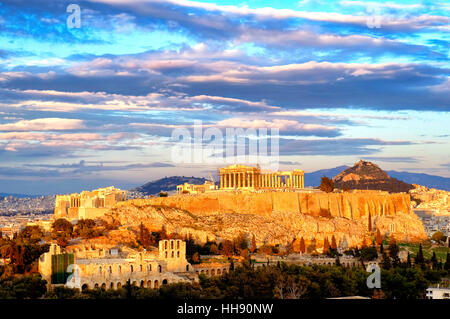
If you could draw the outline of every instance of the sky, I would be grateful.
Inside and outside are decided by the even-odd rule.
[[[180,141],[173,137],[174,131],[183,130],[194,133],[194,124],[201,121],[203,129],[213,128],[222,132],[230,128],[247,130],[276,129],[280,170],[299,168],[307,172],[355,163],[360,159],[370,160],[386,170],[408,171],[450,177],[450,59],[450,4],[446,1],[367,1],[345,0],[262,1],[112,0],[61,1],[47,0],[0,0],[0,192],[27,194],[49,194],[74,192],[113,185],[127,189],[167,176],[178,175],[205,177],[216,173],[221,164],[206,157],[200,162],[177,159],[173,151]],[[80,26],[72,24],[77,21],[76,11],[66,10],[73,3],[80,8]]]

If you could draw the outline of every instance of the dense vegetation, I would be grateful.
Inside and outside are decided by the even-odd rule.
[[[143,248],[156,245],[159,240],[169,238],[181,238],[186,240],[187,257],[191,263],[199,263],[202,255],[220,255],[231,262],[230,272],[222,275],[208,278],[200,275],[200,283],[184,283],[163,285],[159,290],[135,287],[128,284],[117,290],[104,290],[100,289],[81,291],[60,287],[47,292],[45,282],[37,272],[37,258],[49,248],[45,242],[52,239],[65,244],[71,239],[81,237],[87,239],[102,235],[106,231],[118,226],[98,221],[84,220],[75,225],[63,220],[56,220],[50,233],[45,234],[38,226],[27,226],[12,239],[0,237],[0,258],[11,260],[8,264],[0,266],[0,299],[9,298],[21,299],[26,298],[62,298],[66,299],[117,298],[134,298],[138,299],[155,298],[178,298],[187,299],[210,298],[218,299],[225,298],[274,298],[289,299],[294,298],[315,299],[355,295],[369,296],[377,298],[415,299],[424,297],[425,289],[432,284],[441,283],[450,276],[450,255],[446,247],[446,255],[438,255],[434,252],[425,254],[421,244],[404,262],[398,256],[400,248],[392,238],[388,243],[377,230],[371,246],[364,245],[359,248],[349,249],[343,253],[360,259],[360,266],[349,268],[341,266],[335,238],[325,240],[323,254],[336,259],[336,266],[302,266],[278,262],[277,266],[265,265],[259,268],[252,262],[250,254],[256,252],[272,255],[282,256],[292,252],[293,246],[271,246],[265,245],[257,248],[254,235],[250,242],[243,233],[233,239],[217,243],[209,240],[204,244],[197,244],[191,237],[183,238],[176,234],[168,235],[164,227],[160,232],[151,232],[141,224],[138,231],[138,244]],[[364,267],[366,263],[381,257],[381,289],[370,290],[366,283],[368,275]],[[238,257],[243,261],[241,266],[235,268],[233,263]],[[305,251],[303,238],[300,242],[300,250]],[[435,239],[442,240],[438,233]]]

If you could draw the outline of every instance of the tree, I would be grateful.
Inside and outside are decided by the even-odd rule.
[[[382,254],[382,265],[383,269],[389,270],[391,267],[391,263],[390,258],[384,251]]]
[[[215,255],[219,254],[219,250],[217,245],[216,244],[212,244],[210,247],[210,253],[214,255]]]
[[[198,253],[199,252],[195,252],[192,257],[192,259],[193,263],[197,264],[200,263],[200,257]]]
[[[444,267],[445,270],[449,271],[450,269],[450,253],[448,252],[447,251],[446,257],[446,261]]]
[[[400,260],[398,256],[399,250],[399,249],[394,238],[392,238],[389,243],[389,255],[392,260],[392,263],[394,267],[398,266],[400,262]]]
[[[233,243],[231,241],[227,240],[225,240],[222,244],[222,248],[221,253],[226,256],[232,256],[233,254]]]
[[[142,222],[140,223],[139,232],[139,243],[145,248],[147,248],[152,245],[155,244],[155,240],[148,229],[144,226]]]
[[[411,260],[409,252],[408,253],[407,257],[406,266],[407,268],[411,268]]]
[[[301,237],[300,244],[300,251],[301,253],[305,253],[306,251],[305,242],[303,237]]]
[[[440,242],[444,241],[445,236],[444,235],[441,231],[439,231],[435,232],[432,236],[431,239],[439,243]]]
[[[382,238],[380,230],[377,227],[376,234],[376,243],[378,246],[382,245]],[[382,249],[381,246],[380,249]]]
[[[327,237],[325,237],[324,241],[323,254],[328,254],[330,251],[330,247],[329,242]]]
[[[420,265],[423,266],[425,261],[424,258],[422,249],[422,245],[420,243],[419,245],[419,249],[415,259],[415,263],[416,265]]]
[[[435,251],[433,251],[433,254],[430,260],[432,265],[432,269],[434,270],[438,269],[438,262],[437,257]]]
[[[252,237],[251,247],[251,251],[253,254],[256,250],[257,249],[256,244],[256,239],[254,233]]]
[[[72,223],[71,223],[67,220],[63,218],[60,218],[55,221],[52,226],[53,230],[53,232],[61,232],[65,233],[70,236],[72,235],[73,227]]]
[[[19,234],[17,238],[18,241],[25,245],[29,244],[33,245],[36,244],[41,241],[44,235],[44,233],[41,227],[37,226],[26,226]]]
[[[338,255],[337,254],[335,261],[335,265],[337,266],[341,266],[340,259]]]
[[[160,238],[161,240],[168,239],[168,237],[165,225],[163,223],[160,233]]]
[[[332,237],[331,247],[333,250],[337,250],[337,245],[336,240],[334,234]]]
[[[329,193],[333,191],[334,189],[334,183],[332,180],[325,176],[324,175],[321,179],[321,183],[319,187],[319,189],[327,193]]]

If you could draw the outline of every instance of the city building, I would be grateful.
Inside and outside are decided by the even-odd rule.
[[[438,286],[439,287],[429,287],[426,291],[426,298],[429,299],[450,299],[450,288],[442,288]]]
[[[159,241],[159,250],[139,252],[126,247],[120,247],[98,248],[90,246],[81,246],[67,247],[64,252],[56,243],[51,245],[49,252],[43,254],[39,259],[39,271],[48,284],[49,289],[56,286],[65,286],[80,289],[117,289],[124,286],[129,279],[131,285],[150,288],[158,288],[162,285],[172,283],[197,281],[198,277],[194,269],[186,259],[186,243],[181,240],[172,239]]]
[[[65,218],[70,220],[87,219],[94,219],[104,215],[112,206],[118,202],[126,200],[126,191],[118,189],[112,186],[111,187],[103,188],[91,191],[84,191],[79,194],[61,195],[56,196],[55,205],[55,218]]]

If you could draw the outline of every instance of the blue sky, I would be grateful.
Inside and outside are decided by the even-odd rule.
[[[343,165],[350,165],[362,158],[373,161],[385,169],[427,173],[449,177],[450,157],[450,77],[450,6],[447,1],[321,1],[317,0],[281,1],[92,0],[88,1],[0,0],[0,192],[39,194],[73,192],[96,187],[112,185],[128,188],[162,177],[173,175],[205,176],[216,171],[218,165],[173,163],[169,150],[173,144],[170,133],[177,128],[191,128],[195,120],[201,120],[206,127],[278,128],[280,132],[280,159],[282,169],[302,168],[306,172]],[[66,7],[73,3],[81,7],[81,28],[68,28]]]

